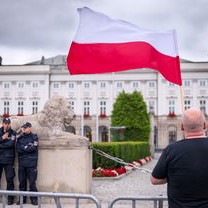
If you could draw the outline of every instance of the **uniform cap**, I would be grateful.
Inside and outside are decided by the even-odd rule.
[[[32,127],[32,124],[30,122],[27,122],[23,123],[24,124],[20,127],[25,128]]]
[[[10,123],[12,121],[8,118],[3,118],[3,123]]]

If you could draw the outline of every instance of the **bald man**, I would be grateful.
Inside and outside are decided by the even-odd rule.
[[[184,134],[184,139],[171,144],[166,147],[162,153],[158,162],[153,170],[150,180],[154,185],[163,184],[167,183],[168,193],[168,198],[169,208],[208,208],[208,139],[205,134],[206,126],[206,121],[203,113],[197,109],[191,108],[183,112],[181,128]]]

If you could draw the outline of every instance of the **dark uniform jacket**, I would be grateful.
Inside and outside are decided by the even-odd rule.
[[[15,153],[15,148],[16,132],[10,128],[11,129],[8,129],[9,134],[7,139],[2,139],[2,136],[5,134],[4,129],[2,126],[0,129],[0,164],[12,164],[14,163]]]
[[[35,134],[31,133],[27,134],[24,133],[17,138],[17,142],[16,146],[18,154],[18,161],[20,166],[27,167],[33,167],[37,166],[38,158],[38,136]]]

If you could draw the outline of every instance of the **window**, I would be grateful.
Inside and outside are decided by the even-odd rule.
[[[32,114],[36,114],[38,111],[38,101],[33,101],[32,104]]]
[[[206,113],[206,100],[200,100],[200,110],[205,113]]]
[[[153,113],[155,113],[155,102],[153,101],[149,101],[149,113],[155,114]]]
[[[99,136],[100,134],[101,138],[99,138],[99,142],[101,139],[101,142],[108,142],[108,128],[105,126],[100,126],[99,129]]]
[[[176,131],[170,131],[168,132],[169,136],[169,142],[170,144],[176,141],[177,139],[176,134],[177,136]]]
[[[69,104],[74,111],[75,102],[74,104],[74,102],[75,101],[69,101]]]
[[[117,88],[122,88],[123,87],[123,83],[121,82],[117,82],[116,85]]]
[[[149,81],[149,87],[151,88],[155,87],[155,82],[153,81]]]
[[[5,89],[9,89],[10,87],[10,83],[8,82],[4,82],[3,86],[4,86]]]
[[[177,140],[177,127],[175,125],[171,125],[168,127],[168,131],[169,143],[173,143],[174,142]]]
[[[138,88],[139,86],[139,82],[133,82],[133,88]]]
[[[100,88],[106,88],[106,82],[100,82]]]
[[[106,115],[106,101],[100,101],[100,115]]]
[[[191,83],[191,81],[189,80],[184,80],[184,86],[186,87],[190,87]]]
[[[18,82],[17,85],[17,87],[21,89],[24,88],[24,82]]]
[[[24,114],[24,110],[23,105],[24,107],[24,102],[22,101],[18,101],[18,114],[24,115],[22,114]]]
[[[57,83],[53,83],[53,88],[58,89],[60,85],[58,84],[60,83],[55,82]]]
[[[91,140],[92,142],[92,131],[91,127],[87,126],[84,126],[84,136],[88,138],[90,142]]]
[[[32,82],[32,88],[38,88],[38,82]]]
[[[191,101],[189,100],[184,100],[184,106],[185,110],[189,109],[191,106]]]
[[[75,85],[74,84],[73,82],[69,82],[68,87],[71,89],[73,89]]]
[[[4,114],[9,114],[10,110],[10,105],[9,101],[4,101]]]
[[[88,82],[84,82],[84,88],[90,88],[90,83]]]
[[[206,80],[199,80],[199,86],[202,87],[206,87],[206,82],[207,84]]]
[[[169,100],[168,103],[169,107],[168,105],[169,113],[170,114],[175,114],[175,100]]]
[[[84,101],[84,115],[90,115],[90,102],[88,101]]]
[[[175,86],[172,82],[168,82],[168,86],[172,87]]]

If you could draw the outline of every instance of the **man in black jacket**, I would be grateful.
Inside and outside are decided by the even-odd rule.
[[[150,180],[155,185],[163,184],[167,183],[169,208],[208,208],[208,169],[207,165],[208,151],[208,137],[206,136],[206,132],[207,126],[205,117],[203,112],[195,108],[191,108],[183,112],[181,128],[185,138],[174,143],[169,144],[163,151],[157,163],[152,172]]]
[[[14,166],[15,152],[15,148],[16,132],[12,129],[11,128],[11,122],[9,118],[3,118],[2,126],[0,129],[0,180],[2,175],[3,169],[4,169],[7,185],[7,190],[14,190],[14,179],[15,175]],[[8,196],[8,205],[12,205],[13,203],[14,197],[12,196]]]
[[[36,192],[38,191],[36,187],[37,172],[38,152],[38,137],[37,135],[32,133],[31,130],[32,125],[28,122],[27,122],[22,125],[22,130],[23,134],[18,137],[16,146],[18,155],[18,170],[19,186],[19,190],[22,191],[26,191],[27,189],[27,179],[29,182],[29,191]],[[37,197],[30,197],[31,201],[31,204],[36,205],[38,204]],[[26,203],[26,197],[23,198],[23,203]],[[20,204],[20,201],[18,201],[17,204]]]

